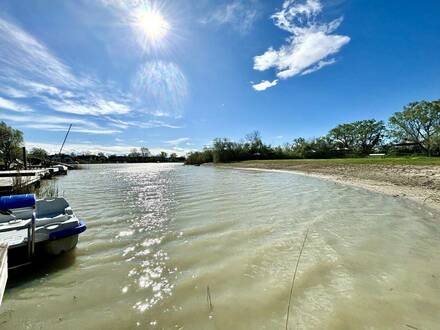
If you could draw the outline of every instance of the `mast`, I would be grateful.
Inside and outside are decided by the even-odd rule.
[[[67,139],[67,138],[72,126],[72,124],[70,124],[67,132],[64,139],[61,147],[59,152],[59,156],[61,156],[62,150]]]

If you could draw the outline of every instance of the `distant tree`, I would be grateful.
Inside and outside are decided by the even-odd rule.
[[[107,157],[103,152],[99,152],[97,155],[98,158],[102,160],[103,160],[107,159]]]
[[[140,150],[141,156],[145,158],[148,157],[152,156],[151,155],[151,154],[150,150],[146,147],[141,147]]]
[[[263,150],[264,146],[260,132],[256,130],[246,135],[245,138],[247,146],[245,147],[249,148],[249,152],[254,153],[261,153]]]
[[[173,160],[177,159],[178,155],[175,153],[171,153],[169,157],[172,161]]]
[[[23,135],[21,131],[13,128],[9,126],[4,122],[0,122],[0,156],[6,168],[9,168],[11,164],[20,154],[20,148],[23,144]]]
[[[213,160],[215,163],[228,162],[242,160],[243,150],[243,144],[233,142],[226,138],[216,138],[213,142]]]
[[[205,163],[213,162],[213,150],[207,147],[203,147],[205,148],[201,151],[191,152],[187,155],[186,159],[185,164],[194,165],[199,165]]]
[[[378,146],[385,133],[385,126],[383,121],[378,121],[373,119],[367,120],[357,121],[352,124],[355,126],[355,133],[356,139],[355,144],[358,150],[361,154],[366,155],[372,152],[374,148]]]
[[[138,157],[142,156],[141,155],[136,148],[132,148],[134,149],[131,149],[129,155],[128,153],[128,157],[134,158]]]
[[[166,152],[162,151],[161,151],[159,155],[159,158],[163,161],[167,159],[167,155],[168,156]]]
[[[385,126],[383,122],[372,119],[368,120],[363,120],[345,124],[341,124],[329,131],[328,138],[340,149],[352,150],[364,155],[371,153],[380,142],[385,132]]]
[[[352,123],[348,124],[341,124],[330,130],[329,135],[328,133],[329,138],[333,140],[337,147],[341,149],[345,149],[349,150],[354,148],[356,138],[355,127]]]
[[[391,136],[399,140],[408,140],[419,145],[421,149],[425,151],[428,156],[432,155],[433,150],[437,147],[440,140],[440,100],[429,102],[428,101],[414,102],[404,107],[403,112],[397,112],[389,118]]]
[[[30,157],[43,161],[48,157],[48,155],[47,151],[42,148],[39,148],[36,147],[32,148],[28,155]]]
[[[295,158],[326,158],[334,156],[334,145],[331,140],[327,137],[320,137],[318,138],[314,138],[307,140],[303,138],[298,138],[294,140],[290,147],[290,151],[289,156]]]

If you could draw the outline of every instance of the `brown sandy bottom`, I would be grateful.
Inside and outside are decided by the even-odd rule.
[[[397,198],[406,198],[415,201],[433,209],[440,210],[440,166],[434,166],[391,165],[361,164],[300,164],[296,165],[290,164],[273,164],[254,162],[249,163],[235,163],[218,165],[221,167],[252,170],[267,171],[292,172],[299,174],[306,175],[339,183],[353,186],[393,196]]]

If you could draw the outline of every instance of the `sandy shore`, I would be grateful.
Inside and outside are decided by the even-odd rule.
[[[407,198],[422,204],[426,206],[440,211],[440,166],[389,165],[365,164],[291,164],[275,164],[262,163],[258,162],[253,162],[225,164],[220,165],[221,167],[265,171],[270,171],[293,172],[299,174],[306,175],[339,183],[363,188],[372,191],[382,193],[393,196],[397,198]]]

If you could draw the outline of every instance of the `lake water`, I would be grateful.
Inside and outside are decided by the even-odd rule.
[[[88,223],[88,229],[81,237],[76,250],[24,274],[18,274],[10,280],[0,312],[0,329],[283,329],[293,272],[305,232],[309,228],[309,233],[299,267],[293,292],[289,329],[435,329],[440,325],[440,236],[439,215],[408,201],[290,173],[269,173],[205,167],[185,167],[179,164],[122,164],[118,165],[93,165],[56,180],[60,191],[69,201],[78,215]]]

